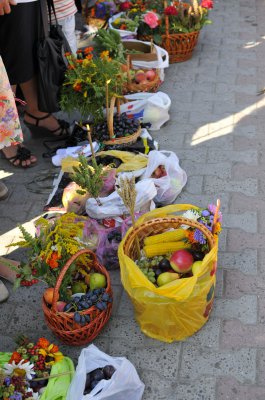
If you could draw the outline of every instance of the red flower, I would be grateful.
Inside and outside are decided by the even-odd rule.
[[[120,11],[126,11],[130,9],[132,5],[129,1],[125,1],[125,2],[120,4]]]
[[[164,13],[167,15],[172,15],[176,16],[178,13],[178,11],[175,6],[169,6],[165,8]],[[208,0],[210,1],[212,0]]]
[[[213,9],[213,1],[211,0],[202,0],[201,5],[201,7],[208,9]]]

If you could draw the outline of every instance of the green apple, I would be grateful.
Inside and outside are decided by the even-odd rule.
[[[177,273],[168,272],[164,272],[159,275],[157,279],[157,284],[159,287],[169,283],[177,279],[179,279],[179,274]]]
[[[89,284],[90,286],[90,290],[98,289],[101,288],[105,288],[107,283],[105,275],[98,273],[94,273],[90,275],[90,280]]]
[[[197,261],[193,263],[192,268],[192,274],[194,275],[198,275],[201,270],[202,262],[203,261]]]

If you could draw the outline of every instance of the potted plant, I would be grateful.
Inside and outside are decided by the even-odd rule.
[[[154,42],[160,45],[169,52],[170,63],[186,61],[191,58],[193,50],[197,43],[200,31],[204,25],[212,23],[208,18],[209,9],[213,8],[213,0],[188,0],[184,4],[182,1],[176,2],[172,2],[164,1],[164,8],[162,13],[153,8],[155,4],[145,11],[142,15],[141,22],[138,29],[138,37],[145,40],[150,40],[150,37],[153,37]]]

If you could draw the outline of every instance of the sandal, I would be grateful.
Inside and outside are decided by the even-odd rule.
[[[48,128],[41,126],[39,126],[39,122],[44,120],[50,117],[52,114],[48,113],[48,114],[42,117],[36,117],[28,112],[26,111],[25,110],[25,114],[36,121],[35,124],[30,123],[24,120],[25,125],[29,128],[29,130],[33,133],[39,134],[40,133],[43,135],[47,135],[54,137],[59,137],[60,139],[67,138],[69,135],[69,123],[63,120],[58,119],[59,127],[53,130],[49,130]]]
[[[2,149],[1,151],[4,159],[5,159],[10,162],[10,164],[14,166],[15,167],[26,168],[30,168],[36,165],[36,161],[31,161],[30,159],[32,154],[30,150],[25,147],[21,146],[22,145],[17,145],[17,151],[15,155],[11,157],[7,157],[3,151]],[[29,160],[30,160],[30,164],[28,166],[27,164],[23,165],[22,163],[28,160]],[[19,161],[18,165],[17,163],[16,165],[16,161]]]

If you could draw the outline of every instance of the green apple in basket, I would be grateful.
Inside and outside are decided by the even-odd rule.
[[[100,273],[92,273],[90,276],[90,280],[89,284],[90,286],[90,290],[92,290],[101,288],[105,288],[107,284],[106,278],[105,275],[104,275]]]

